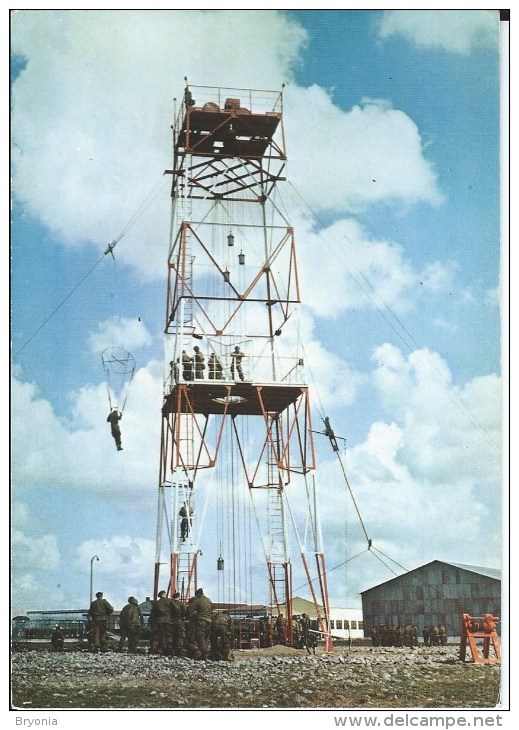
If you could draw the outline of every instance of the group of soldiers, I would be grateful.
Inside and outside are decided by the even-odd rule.
[[[423,630],[423,642],[425,646],[443,646],[447,644],[447,634],[446,630],[444,626],[440,624],[439,626],[432,625],[430,626],[425,626]]]
[[[176,656],[202,660],[209,659],[230,661],[233,629],[233,624],[228,611],[213,611],[212,601],[204,594],[202,587],[198,589],[185,605],[181,600],[178,592],[168,599],[165,591],[160,591],[157,600],[153,602],[150,614],[150,627],[151,631],[150,652],[167,656]]]
[[[199,346],[194,346],[193,356],[183,350],[181,356],[175,361],[170,362],[172,381],[178,382],[181,370],[183,380],[187,381],[200,380],[205,378],[204,370],[208,369],[208,378],[212,380],[220,380],[224,379],[224,369],[220,360],[214,352],[211,353],[207,361],[207,369],[205,358]],[[237,379],[244,380],[244,375],[242,365],[242,361],[245,355],[237,345],[234,349],[231,353],[231,363],[230,367],[232,379]]]
[[[259,636],[260,648],[271,647],[276,644],[287,645],[291,644],[294,648],[306,648],[309,654],[315,654],[318,632],[314,621],[311,620],[306,613],[292,616],[292,639],[291,643],[288,634],[288,624],[287,620],[281,612],[274,621],[266,615],[259,619]]]
[[[416,625],[407,624],[405,625],[384,625],[374,626],[371,630],[372,645],[387,647],[391,646],[402,647],[409,647],[418,646],[418,629]],[[438,646],[447,644],[447,634],[444,625],[432,626],[425,626],[422,633],[424,646]]]
[[[178,592],[169,598],[164,590],[160,591],[156,600],[152,602],[150,614],[150,653],[199,659],[230,660],[233,628],[230,616],[227,611],[215,612],[211,601],[204,593],[202,587],[198,589],[185,605],[181,600]],[[104,598],[102,592],[97,592],[95,600],[91,603],[88,614],[87,631],[89,650],[96,653],[109,650],[107,632],[110,617],[114,610],[110,603]],[[122,652],[127,640],[129,653],[136,653],[143,622],[142,612],[135,597],[130,596],[127,603],[120,612],[119,619],[120,636],[117,649]]]
[[[211,600],[205,595],[202,588],[198,588],[187,603],[183,602],[178,591],[169,598],[163,589],[159,592],[156,600],[152,601],[149,617],[150,638],[149,653],[171,656],[228,661],[232,660],[232,649],[235,637],[235,626],[227,610],[214,610]],[[271,647],[277,644],[290,645],[296,648],[306,649],[309,654],[316,654],[318,632],[316,624],[306,613],[292,616],[292,637],[289,636],[287,619],[280,612],[276,619],[266,615],[256,621],[254,633],[261,647]],[[89,608],[86,629],[89,650],[94,653],[108,651],[108,628],[114,609],[101,592],[97,592]],[[128,596],[128,602],[119,613],[119,627],[120,633],[117,650],[123,651],[127,642],[129,653],[136,653],[143,624],[143,615],[135,596]],[[57,626],[50,640],[55,651],[63,651],[63,631]]]

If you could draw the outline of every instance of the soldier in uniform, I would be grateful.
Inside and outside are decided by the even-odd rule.
[[[196,631],[196,617],[197,615],[195,603],[195,596],[192,596],[188,601],[186,606],[185,625],[185,647],[187,655],[191,658],[198,658],[199,654],[195,639]]]
[[[95,600],[91,604],[88,612],[92,620],[92,640],[94,652],[107,650],[107,632],[109,617],[114,610],[110,603],[103,597],[103,592],[97,592]]]
[[[296,648],[302,648],[303,644],[302,643],[302,638],[301,633],[302,635],[301,626],[302,616],[295,615],[292,617],[293,645]]]
[[[56,626],[51,635],[51,644],[54,650],[60,652],[64,650],[64,640],[65,636],[63,631],[59,625]]]
[[[208,362],[209,370],[209,379],[223,379],[223,367],[220,361],[214,352],[209,356]]]
[[[211,626],[211,658],[218,661],[222,660],[227,661],[231,661],[232,625],[232,619],[227,611],[216,613],[213,614]]]
[[[137,647],[142,623],[142,612],[135,597],[130,596],[127,603],[121,611],[119,618],[120,632],[121,632],[119,641],[118,650],[122,652],[126,639],[128,639],[128,650],[133,653],[137,651]]]
[[[175,655],[180,657],[185,656],[185,640],[186,636],[185,625],[185,618],[186,612],[185,607],[180,598],[180,593],[177,592],[173,594],[171,611],[172,615],[172,650]]]
[[[445,627],[443,625],[439,625],[438,629],[439,637],[439,644],[443,646],[447,644],[447,636]]]
[[[276,625],[276,644],[286,644],[286,620],[281,612],[277,617],[275,627]]]
[[[155,603],[155,618],[157,630],[159,646],[159,652],[163,655],[170,655],[172,650],[172,601],[166,596],[166,592],[163,590],[158,593],[158,599]]]
[[[208,657],[210,650],[210,633],[212,618],[212,603],[209,598],[204,595],[202,588],[198,588],[195,593],[194,607],[196,611],[195,630],[195,643],[197,647],[200,659],[204,660]]]
[[[311,654],[311,636],[310,632],[311,626],[311,621],[309,617],[306,613],[303,613],[301,617],[301,637],[302,645],[306,648],[308,653]]]
[[[184,380],[188,381],[192,381],[194,379],[193,364],[193,358],[188,355],[184,349],[181,356],[182,366],[182,373]]]
[[[181,536],[181,540],[185,541],[189,533],[192,522],[192,516],[194,511],[191,507],[188,502],[184,502],[184,503],[179,512],[179,516],[182,518],[180,524]]]
[[[117,408],[112,408],[111,412],[108,415],[106,420],[110,423],[111,429],[111,433],[114,439],[116,444],[117,450],[122,450],[121,439],[121,433],[120,429],[119,422],[122,418],[122,413],[117,410]]]
[[[231,375],[233,379],[236,379],[236,372],[242,382],[244,380],[244,376],[242,368],[242,361],[245,356],[245,354],[240,350],[239,346],[236,346],[231,354]]]
[[[199,346],[195,346],[194,349],[195,354],[194,357],[194,371],[195,379],[204,379],[204,374],[203,372],[205,368],[204,356],[200,350]]]

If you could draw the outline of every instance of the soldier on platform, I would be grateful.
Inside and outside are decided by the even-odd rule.
[[[241,363],[245,355],[240,349],[239,346],[236,346],[231,354],[231,375],[233,379],[237,379],[235,373],[237,373],[241,381],[244,381],[244,376]]]
[[[209,370],[209,379],[223,379],[223,367],[220,361],[214,352],[209,356],[208,362]]]
[[[204,375],[203,371],[205,370],[205,359],[199,347],[195,345],[194,350],[195,353],[194,358],[194,373],[195,379],[203,379]]]
[[[182,366],[182,375],[184,380],[188,381],[192,381],[194,378],[193,364],[194,366],[193,358],[189,356],[185,350],[183,350],[181,358]]]

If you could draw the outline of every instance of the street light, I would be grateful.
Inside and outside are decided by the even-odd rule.
[[[99,556],[95,555],[91,558],[90,563],[90,603],[92,603],[93,599],[93,561],[95,560],[99,561]]]

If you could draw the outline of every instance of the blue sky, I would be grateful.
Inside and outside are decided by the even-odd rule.
[[[173,98],[181,96],[185,75],[195,85],[279,89],[284,82],[289,185],[285,201],[295,227],[304,304],[302,313],[317,419],[328,414],[337,434],[347,437],[345,460],[348,476],[374,545],[409,570],[434,559],[491,567],[501,566],[502,537],[500,284],[500,242],[499,107],[500,82],[498,11],[273,11],[85,11],[28,11],[11,14],[12,96],[11,338],[13,355],[11,396],[12,476],[12,600],[14,612],[53,607],[85,607],[88,598],[90,558],[97,553],[96,582],[118,609],[131,592],[141,599],[152,592],[163,365],[163,329],[169,218],[169,179],[161,173],[170,166]],[[318,439],[321,511],[332,604],[360,606],[359,592],[394,576],[369,555],[345,562],[366,547],[330,445]],[[132,352],[138,364],[123,424],[124,453],[116,453],[105,419],[108,407],[99,350],[114,341]],[[215,598],[214,544],[207,544],[200,579]],[[102,255],[108,244],[121,235],[113,260]],[[253,600],[265,601],[266,587],[259,579]]]

